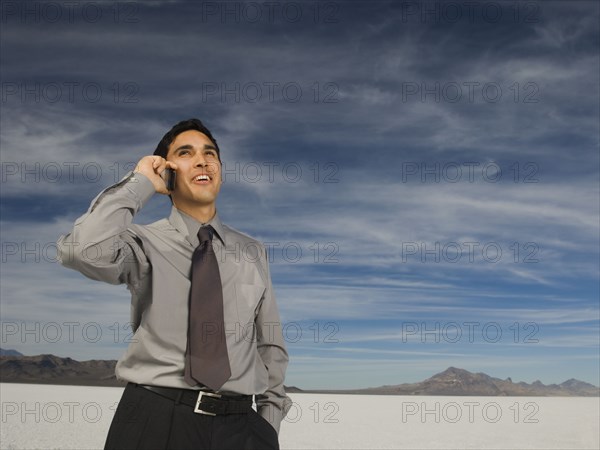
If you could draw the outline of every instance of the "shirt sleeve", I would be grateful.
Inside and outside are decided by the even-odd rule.
[[[268,371],[268,388],[266,392],[256,396],[256,400],[258,413],[270,423],[279,434],[280,425],[292,404],[291,400],[286,394],[284,388],[284,380],[289,358],[285,346],[279,314],[273,291],[269,268],[267,253],[265,249],[264,253],[265,259],[260,258],[266,274],[266,288],[262,299],[262,303],[256,320],[257,330],[257,343],[258,351]]]
[[[72,231],[58,239],[58,259],[63,266],[79,271],[89,278],[114,284],[126,283],[135,289],[141,279],[150,272],[150,264],[144,252],[141,240],[129,228],[135,215],[153,195],[155,191],[151,181],[141,173],[129,172],[121,181],[101,192],[92,202],[87,212],[76,220]]]

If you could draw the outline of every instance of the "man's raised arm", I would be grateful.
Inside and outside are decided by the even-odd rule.
[[[141,241],[129,228],[135,215],[147,202],[155,192],[168,193],[160,175],[167,165],[163,158],[156,156],[146,156],[140,160],[134,171],[129,173],[118,183],[102,191],[92,202],[87,212],[76,220],[72,231],[68,234],[60,237],[57,243],[59,261],[65,266],[78,271],[90,278],[114,284],[126,283],[135,287],[136,283],[149,272],[150,265],[144,253]]]

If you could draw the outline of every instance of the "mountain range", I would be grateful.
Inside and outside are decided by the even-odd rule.
[[[340,390],[305,390],[292,386],[286,387],[286,392],[305,393],[324,393],[382,395],[440,395],[463,396],[600,396],[600,389],[594,385],[574,379],[568,380],[560,384],[545,385],[538,380],[530,384],[523,382],[514,383],[510,378],[504,380],[492,377],[483,373],[474,373],[459,368],[451,367],[421,382],[382,386],[362,389]],[[79,361],[48,354],[33,356],[24,356],[15,351],[0,349],[0,382],[108,386],[124,386],[126,382],[117,380],[114,372],[117,360],[97,360]]]
[[[125,386],[126,382],[118,381],[114,373],[117,360],[98,360],[78,361],[67,357],[65,358],[49,354],[30,356],[7,356],[3,354],[0,358],[0,382],[7,382],[50,384],[86,385],[105,386]]]
[[[470,396],[600,396],[600,389],[594,385],[574,379],[570,379],[560,384],[554,384],[546,385],[538,380],[530,384],[523,382],[514,383],[510,377],[504,380],[492,377],[484,373],[474,373],[459,368],[451,367],[421,382],[391,385],[362,389],[349,390],[327,391],[347,394],[384,395],[431,395]],[[315,393],[326,391],[310,391]]]

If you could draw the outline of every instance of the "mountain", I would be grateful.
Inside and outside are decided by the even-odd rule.
[[[450,367],[444,371],[418,383],[404,384],[365,389],[361,390],[361,393],[405,395],[451,395],[504,396],[531,396],[535,397],[558,396],[600,396],[600,389],[588,383],[572,379],[558,385],[554,384],[546,385],[538,380],[530,384],[522,382],[514,383],[509,377],[505,380],[491,377],[483,373],[474,373],[454,367]]]
[[[538,380],[530,384],[522,382],[514,383],[509,377],[505,380],[495,378],[483,373],[474,373],[459,368],[451,367],[421,382],[351,390],[303,390],[293,386],[286,387],[287,393],[330,393],[384,395],[435,395],[464,396],[600,396],[600,388],[575,379],[570,379],[560,384],[545,385]],[[0,381],[5,382],[108,386],[124,386],[126,382],[117,380],[114,372],[116,360],[98,360],[78,361],[49,354],[33,356],[0,356]]]
[[[7,382],[50,384],[66,384],[112,386],[125,386],[125,382],[117,381],[114,371],[116,360],[101,360],[77,361],[70,358],[64,358],[49,354],[33,356],[0,356],[0,381]]]
[[[286,394],[287,393],[299,393],[306,392],[301,389],[296,387],[297,386],[284,386]]]
[[[473,373],[463,369],[452,367],[421,382],[395,385],[388,385],[372,388],[351,390],[323,391],[303,391],[307,392],[322,393],[326,392],[333,393],[383,395],[431,395],[468,396],[600,396],[600,389],[588,383],[573,379],[564,382],[559,385],[554,384],[545,385],[538,380],[530,384],[522,382],[515,383],[509,378],[502,380],[483,373]]]
[[[4,349],[0,348],[0,356],[22,356],[24,355],[15,350],[11,349]]]
[[[70,358],[64,358],[49,354],[33,356],[0,356],[0,382],[73,385],[108,386],[123,387],[127,382],[117,380],[114,372],[117,360],[99,360],[77,361]],[[303,392],[298,387],[286,387],[286,392]]]

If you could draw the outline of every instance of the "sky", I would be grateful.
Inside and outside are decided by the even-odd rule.
[[[80,360],[120,358],[131,336],[127,287],[94,282],[56,262],[56,239],[67,233],[100,191],[121,179],[141,157],[152,153],[163,134],[178,121],[197,116],[208,126],[220,145],[225,180],[217,204],[220,218],[227,224],[264,242],[269,250],[271,274],[290,360],[285,384],[310,389],[370,387],[420,381],[452,366],[514,381],[558,383],[574,378],[600,386],[600,312],[599,4],[594,1],[390,2],[386,1],[278,2],[80,2],[2,1],[0,22],[1,80],[0,126],[1,170],[1,346],[29,355],[48,353]],[[135,218],[135,223],[148,224],[170,214],[169,199],[157,193]]]

